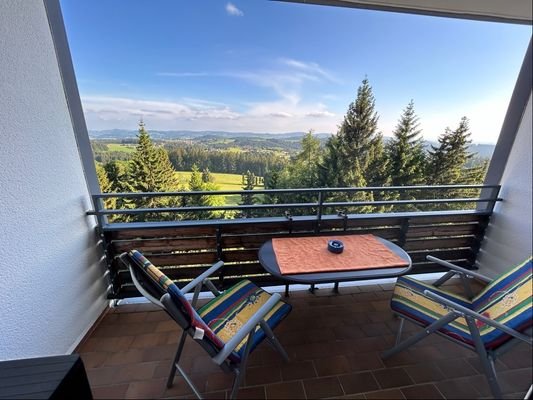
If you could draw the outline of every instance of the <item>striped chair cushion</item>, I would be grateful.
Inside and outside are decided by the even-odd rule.
[[[216,334],[217,336],[225,342],[229,341],[242,325],[246,323],[271,296],[271,295],[260,288],[248,280],[243,280],[225,291],[222,295],[212,300],[197,311],[202,318]],[[267,314],[265,320],[272,330],[280,321],[284,319],[291,310],[291,306],[281,301],[279,301],[275,307]],[[265,333],[258,326],[253,337],[252,350],[265,338]],[[235,351],[238,356],[241,356],[244,350],[247,339],[244,339],[237,347]]]
[[[398,279],[391,302],[391,308],[396,312],[417,321],[422,325],[427,326],[448,313],[446,308],[423,295],[423,290],[429,290],[521,332],[532,324],[532,303],[531,258],[530,258],[490,284],[475,298],[471,302],[463,297],[452,294],[405,276]],[[476,322],[486,349],[494,349],[510,339],[510,336],[477,320]],[[461,317],[440,329],[442,333],[471,345],[473,342],[465,319]]]
[[[137,250],[133,250],[129,252],[130,257],[137,262],[151,279],[155,283],[163,290],[169,294],[175,304],[185,317],[192,327],[204,330],[204,339],[208,341],[210,345],[217,349],[221,349],[224,344],[202,319],[187,300],[181,291],[173,281],[164,274],[147,259]],[[234,357],[232,357],[233,361],[239,361]],[[187,329],[190,327],[183,327],[182,328]]]
[[[532,272],[532,259],[531,258],[519,264],[510,271],[495,280],[485,287],[481,293],[472,300],[472,309],[485,316],[518,331],[522,331],[531,326],[533,321],[532,300],[533,291]],[[479,322],[478,325],[484,341],[488,347],[492,348],[496,347],[510,339],[508,335],[492,327]]]

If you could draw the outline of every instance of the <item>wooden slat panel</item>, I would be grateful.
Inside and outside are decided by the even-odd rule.
[[[475,237],[471,236],[464,237],[456,238],[438,239],[434,239],[414,240],[407,241],[403,247],[406,251],[415,250],[421,250],[442,249],[462,247],[472,247],[476,241]]]
[[[217,261],[217,256],[216,252],[192,252],[188,253],[178,253],[158,255],[146,255],[152,263],[157,266],[170,266],[191,265],[198,264],[211,265]]]
[[[110,239],[128,239],[147,238],[178,237],[193,237],[205,235],[208,236],[214,236],[216,233],[216,226],[183,227],[175,227],[151,229],[132,229],[117,231],[110,231],[106,233]]]
[[[112,241],[111,245],[115,252],[119,253],[133,249],[148,252],[165,251],[190,250],[216,249],[216,237],[198,237],[196,238],[168,239],[149,239]]]
[[[484,215],[472,214],[462,214],[458,215],[451,215],[429,216],[415,216],[409,219],[410,225],[429,224],[445,223],[458,222],[468,222],[483,221],[488,217]]]
[[[225,225],[221,227],[222,235],[234,233],[240,234],[249,233],[270,233],[289,232],[290,224],[289,220],[282,222],[267,223],[255,224],[243,224]],[[306,229],[311,229],[311,225],[308,221],[306,224]]]
[[[256,261],[255,263],[244,263],[229,265],[225,264],[223,273],[225,277],[230,276],[240,276],[256,274],[268,274],[268,272],[262,267],[260,263]]]
[[[414,264],[415,263],[426,262],[426,256],[429,255],[448,261],[453,262],[453,260],[468,259],[474,259],[474,252],[469,248],[464,249],[430,250],[414,251],[408,252]]]
[[[470,235],[479,233],[480,228],[478,224],[463,224],[459,225],[455,224],[448,225],[422,226],[420,227],[416,226],[410,226],[406,235],[408,239],[411,238],[435,237],[442,236],[451,236]]]
[[[385,217],[383,218],[364,219],[356,218],[358,219],[350,218],[347,219],[347,228],[368,227],[396,226],[398,226],[401,224],[401,218],[389,217]],[[344,228],[343,218],[338,217],[340,218],[333,220],[326,219],[321,221],[321,230],[327,229],[338,228]]]
[[[258,257],[258,248],[254,248],[249,250],[233,250],[223,251],[223,256],[222,258],[224,262],[234,262],[253,261],[257,261]]]
[[[264,243],[272,238],[289,237],[296,237],[317,236],[313,233],[301,234],[303,233],[296,233],[294,234],[281,234],[259,235],[222,236],[222,247],[227,248],[243,247],[246,248],[259,248]],[[389,240],[396,239],[400,236],[400,228],[394,228],[392,229],[362,229],[354,231],[332,231],[320,232],[320,235],[334,237],[342,235],[361,234],[374,234]]]

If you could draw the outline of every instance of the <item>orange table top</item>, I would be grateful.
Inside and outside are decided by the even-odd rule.
[[[387,247],[374,235],[366,234],[362,235],[348,235],[287,238],[272,238],[272,245],[281,274],[299,274],[323,272],[346,271],[398,267],[408,266],[410,264]],[[340,240],[344,243],[344,251],[338,255],[327,250],[328,241],[333,239]]]

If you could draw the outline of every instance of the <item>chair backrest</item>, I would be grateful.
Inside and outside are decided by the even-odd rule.
[[[532,326],[533,315],[532,306],[533,285],[532,276],[532,257],[521,263],[486,286],[484,290],[472,300],[472,309],[477,312],[491,319],[506,325],[511,328],[521,332]],[[512,337],[499,330],[478,321],[478,326],[485,346],[489,348],[495,348],[507,341]]]
[[[224,342],[219,338],[203,320],[185,297],[176,284],[156,267],[137,250],[131,250],[128,254],[132,267],[141,273],[136,275],[137,279],[146,291],[155,298],[159,299],[166,293],[168,293],[177,309],[179,315],[168,314],[185,330],[192,336],[199,329],[203,330],[203,335],[197,335],[195,338],[208,346],[203,346],[212,357],[224,346]]]

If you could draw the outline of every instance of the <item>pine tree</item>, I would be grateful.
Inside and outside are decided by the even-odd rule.
[[[291,187],[315,187],[319,185],[318,167],[321,160],[321,156],[320,140],[313,136],[312,129],[306,134],[305,134],[301,141],[302,151],[295,157],[295,163],[290,166],[291,174],[295,179],[295,184]]]
[[[248,170],[244,176],[244,180],[245,182],[242,188],[243,190],[250,191],[254,189],[255,185],[255,174]],[[255,204],[255,198],[253,194],[245,193],[247,194],[241,194],[241,200],[240,205],[251,205]],[[249,218],[253,216],[253,212],[249,210],[244,210],[242,213],[245,218]]]
[[[205,195],[195,195],[183,196],[188,199],[183,206],[194,207],[212,207],[223,206],[225,203],[225,198],[222,196],[203,194]],[[188,187],[190,191],[201,192],[220,190],[212,181],[204,182],[203,178],[204,174],[200,172],[196,164],[193,163],[191,175],[188,182]],[[188,212],[184,217],[188,219],[203,219],[222,218],[225,212],[218,210],[207,210],[205,211],[194,211]]]
[[[415,113],[413,100],[411,101],[404,110],[394,131],[392,140],[387,144],[386,149],[389,161],[389,175],[391,179],[391,186],[397,186],[416,185],[424,183],[425,178],[424,174],[425,168],[425,156],[421,134],[419,127],[418,118]]]
[[[324,187],[342,187],[346,185],[341,172],[342,169],[340,157],[341,152],[340,147],[340,141],[338,136],[334,135],[329,138],[325,146],[323,159],[318,168],[319,180],[319,186]]]
[[[356,186],[358,178],[356,169],[358,165],[367,183],[373,179],[369,170],[369,166],[373,162],[374,148],[381,143],[381,139],[377,129],[377,125],[379,117],[375,109],[375,101],[371,86],[365,77],[358,89],[355,101],[350,104],[347,111],[338,133],[339,146],[331,147],[341,151],[337,157],[339,161],[343,184],[347,186]]]
[[[162,148],[156,147],[153,143],[142,120],[139,124],[138,144],[130,162],[129,181],[134,192],[166,192],[178,190],[179,183],[176,173],[169,160],[167,152]],[[168,206],[169,202],[168,198],[156,197],[145,199],[136,199],[134,202],[136,207],[151,208]],[[144,216],[140,215],[135,220],[145,220],[153,217],[149,215]],[[161,216],[154,215],[153,218],[161,218]]]
[[[96,167],[97,178],[99,183],[100,188],[102,193],[112,193],[112,183],[109,179],[108,175],[105,168],[99,163],[95,165]],[[106,198],[103,202],[106,209],[115,209],[116,205],[116,198]]]
[[[460,121],[457,129],[452,131],[450,128],[446,128],[445,133],[438,138],[439,147],[432,146],[432,150],[429,153],[429,160],[426,174],[429,184],[434,185],[471,184],[478,184],[483,182],[488,162],[482,161],[475,165],[468,167],[475,155],[474,153],[469,152],[470,139],[471,133],[469,129],[469,120],[464,116]],[[434,197],[447,198],[453,198],[469,196],[473,197],[479,195],[479,190],[475,189],[473,190],[446,190],[434,191],[430,194]],[[449,204],[447,208],[456,209],[471,205],[472,204]]]
[[[203,169],[202,174],[202,181],[205,183],[214,182],[214,178],[209,170],[207,167]]]
[[[439,147],[432,146],[432,150],[429,153],[429,161],[426,175],[429,184],[434,185],[456,184],[461,182],[463,173],[462,172],[466,164],[473,156],[468,149],[471,142],[470,138],[471,134],[469,130],[469,120],[464,116],[461,120],[457,129],[453,131],[450,128],[446,128],[445,133],[438,138]]]

